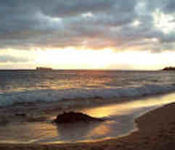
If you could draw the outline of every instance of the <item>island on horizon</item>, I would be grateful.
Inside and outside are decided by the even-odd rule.
[[[39,71],[50,71],[54,69],[47,67],[46,67],[36,67],[36,70]]]
[[[166,67],[161,70],[165,71],[175,71],[175,67]]]

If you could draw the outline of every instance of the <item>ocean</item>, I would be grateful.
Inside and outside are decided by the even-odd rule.
[[[73,99],[82,98],[82,100],[85,98],[93,99],[94,98],[100,98],[105,100],[105,101],[109,98],[115,98],[118,100],[125,98],[134,99],[138,97],[151,96],[158,94],[163,94],[175,91],[175,73],[172,71],[110,71],[88,70],[59,70],[47,71],[25,70],[8,70],[4,71],[0,71],[0,106],[2,107],[16,104],[20,103],[33,102],[31,103],[40,102],[48,102],[63,101],[66,99]]]
[[[75,70],[62,70],[42,71],[30,70],[22,71],[18,70],[10,71],[0,71],[0,143],[59,143],[85,141],[90,141],[108,139],[123,136],[137,130],[135,119],[147,112],[167,104],[175,102],[175,72],[167,71],[121,71]],[[70,124],[53,124],[53,121],[58,114],[65,112],[66,111],[78,111],[97,118],[106,118],[106,121],[99,123],[79,123],[81,122]]]

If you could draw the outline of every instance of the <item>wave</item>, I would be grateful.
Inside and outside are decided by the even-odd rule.
[[[111,88],[91,89],[76,89],[56,90],[50,90],[52,89],[46,90],[37,90],[29,91],[17,92],[1,93],[0,96],[0,106],[7,106],[20,103],[35,102],[52,102],[67,99],[86,98],[96,98],[96,97],[105,99],[110,98],[114,98],[118,99],[123,98],[135,98],[143,96],[149,96],[158,94],[162,94],[175,91],[175,84],[169,84],[167,85],[146,85],[139,87],[118,88]]]

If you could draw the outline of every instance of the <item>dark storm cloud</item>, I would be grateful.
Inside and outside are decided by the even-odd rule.
[[[125,49],[132,46],[137,46],[141,49],[159,50],[163,48],[166,49],[172,49],[175,41],[175,32],[165,33],[154,25],[153,13],[157,10],[170,15],[174,17],[171,21],[174,22],[175,18],[175,9],[174,0],[32,0],[28,1],[22,0],[0,0],[0,48],[25,48],[29,49],[33,47],[65,47],[69,46],[86,47],[98,49],[106,47],[113,47],[117,49]],[[133,24],[134,21],[139,21],[138,25]],[[154,42],[156,38],[157,43]]]
[[[175,1],[173,0],[148,0],[147,5],[148,9],[155,10],[155,9],[159,9],[166,13],[175,13]]]

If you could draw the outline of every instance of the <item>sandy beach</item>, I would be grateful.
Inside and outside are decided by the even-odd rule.
[[[115,139],[109,140],[91,142],[87,142],[70,144],[1,144],[0,147],[1,150],[18,150],[22,149],[29,150],[46,150],[50,149],[52,150],[56,149],[61,150],[78,150],[76,149],[82,150],[86,149],[87,150],[116,150],[114,149],[121,150],[141,150],[139,149],[146,150],[173,150],[175,147],[175,116],[174,118],[175,110],[175,103],[171,103],[155,110],[151,111],[136,119],[136,123],[138,128],[138,130],[134,132],[127,136]]]
[[[56,0],[0,0],[0,15],[1,19],[0,24],[0,150],[175,150],[175,30],[175,0]]]

